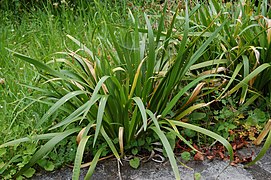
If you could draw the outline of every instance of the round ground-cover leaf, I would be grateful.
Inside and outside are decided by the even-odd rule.
[[[187,161],[189,161],[191,158],[191,156],[189,152],[185,151],[186,152],[182,152],[181,155],[182,160]]]
[[[129,161],[130,166],[135,169],[137,169],[139,167],[140,163],[140,159],[137,157],[134,158]]]
[[[201,178],[201,174],[199,173],[195,173],[194,175],[194,179],[196,180],[200,180]]]
[[[53,171],[55,167],[53,163],[53,162],[50,161],[45,159],[42,159],[38,161],[39,166],[40,166],[46,170],[47,171]]]
[[[36,170],[34,168],[30,168],[24,172],[23,175],[27,178],[31,178],[34,174]]]

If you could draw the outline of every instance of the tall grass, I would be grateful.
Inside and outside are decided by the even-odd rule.
[[[73,49],[74,45],[66,41],[65,34],[70,33],[75,35],[88,42],[94,30],[95,22],[93,20],[94,13],[89,13],[80,14],[82,12],[67,5],[56,7],[35,7],[30,12],[22,11],[19,15],[9,10],[1,9],[0,16],[0,79],[4,82],[0,84],[0,122],[1,120],[0,135],[1,135],[0,144],[19,137],[30,136],[41,133],[45,131],[42,127],[36,128],[36,124],[41,117],[50,107],[46,104],[39,104],[30,100],[37,97],[38,92],[28,87],[31,86],[39,86],[39,77],[34,66],[28,64],[21,61],[17,61],[5,48],[12,49],[38,59],[43,62],[49,61],[55,52],[65,49],[66,45]],[[3,151],[4,153],[1,152],[0,164],[10,164],[10,166],[0,168],[1,177],[7,178],[14,174],[19,167],[15,165],[11,166],[14,161],[21,162],[22,165],[27,163],[34,152],[35,148],[40,146],[36,143],[32,145],[16,146]],[[17,154],[16,158],[11,159],[15,152]]]

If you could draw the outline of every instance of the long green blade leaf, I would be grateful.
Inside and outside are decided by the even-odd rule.
[[[264,145],[259,153],[254,160],[244,166],[247,166],[245,167],[250,166],[254,164],[262,158],[266,153],[269,148],[270,148],[271,144],[271,131],[270,129],[269,133],[268,137],[267,137],[265,142]]]
[[[91,166],[90,166],[88,171],[84,179],[84,180],[88,180],[92,178],[91,177],[94,172],[94,170],[99,160],[99,158],[104,149],[103,147],[99,149],[96,153],[91,163]]]
[[[50,139],[56,136],[57,135],[61,134],[59,133],[50,133],[46,134],[38,135],[31,137],[26,137],[18,139],[11,141],[8,142],[1,145],[0,144],[0,148],[3,148],[4,147],[17,145],[23,142],[31,141],[35,141],[40,140]]]
[[[176,179],[180,180],[180,175],[176,160],[172,149],[170,144],[167,138],[163,132],[162,130],[161,132],[160,126],[159,126],[157,118],[154,115],[150,110],[147,110],[147,112],[150,117],[154,123],[155,125],[155,127],[150,127],[158,136],[162,143],[164,148],[165,148],[167,154],[170,162]]]
[[[119,161],[120,161],[120,157],[112,141],[107,134],[104,129],[102,125],[101,127],[101,130],[100,131],[102,135],[106,141],[114,155],[117,159]]]
[[[143,122],[143,126],[145,132],[147,128],[147,118],[146,111],[144,105],[142,101],[139,97],[135,97],[133,98],[132,98],[136,103],[141,113],[142,118]]]
[[[101,99],[99,104],[97,117],[96,128],[94,138],[93,146],[94,148],[98,135],[99,135],[101,126],[104,113],[105,107],[108,97],[108,95],[104,95]]]
[[[52,114],[58,110],[59,110],[60,105],[61,106],[72,98],[76,96],[81,94],[85,94],[87,92],[83,91],[80,90],[78,91],[71,92],[67,94],[56,102],[43,116],[39,121],[37,125],[38,127],[42,125]]]
[[[215,76],[217,77],[222,75],[216,74],[208,74],[210,75],[205,75],[198,78],[194,80],[180,90],[174,97],[167,105],[165,109],[163,111],[161,115],[163,117],[165,117],[177,103],[181,97],[182,96],[191,88],[195,86],[201,81],[209,77],[213,77]]]
[[[209,130],[202,128],[198,126],[182,122],[178,121],[170,120],[171,122],[172,123],[176,125],[176,126],[180,126],[186,128],[196,131],[211,137],[218,141],[224,145],[228,151],[230,156],[230,161],[233,161],[233,150],[231,145],[226,139],[219,135]]]
[[[89,111],[89,110],[96,101],[98,101],[98,100],[100,96],[98,96],[97,99],[93,99],[93,101],[90,100],[88,101],[84,104],[77,108],[76,110],[63,120],[62,121],[51,128],[48,130],[52,130],[62,126],[68,124],[72,122],[74,122],[74,120],[78,120],[80,119],[76,119],[84,113],[90,112]],[[82,121],[82,118],[81,119]]]
[[[66,77],[64,75],[57,71],[51,68],[44,63],[40,62],[41,61],[36,60],[24,55],[13,51],[8,49],[11,53],[12,52],[14,56],[19,58],[29,63],[34,65],[36,67],[45,71],[46,71],[52,75],[58,77],[62,77],[60,78],[66,79]]]
[[[266,63],[264,64],[263,64],[258,67],[252,72],[247,76],[233,88],[226,94],[229,95],[233,93],[239,89],[240,88],[246,85],[249,81],[250,80],[256,76],[260,73],[265,69],[271,66],[269,65],[271,64]]]
[[[76,154],[74,163],[73,172],[72,179],[74,180],[78,180],[80,175],[80,171],[82,159],[85,147],[86,144],[90,136],[86,136],[82,138],[78,146]]]

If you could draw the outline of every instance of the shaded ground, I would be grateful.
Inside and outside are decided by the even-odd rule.
[[[209,160],[201,161],[191,161],[185,164],[189,167],[185,167],[179,164],[179,170],[181,174],[181,178],[184,180],[194,180],[194,173],[201,173],[201,180],[227,180],[225,179],[234,180],[271,180],[271,148],[268,152],[264,157],[264,158],[255,165],[247,169],[243,169],[243,165],[239,164],[235,167],[236,166],[229,166],[229,163],[224,161],[219,160],[207,161]],[[151,161],[140,165],[139,169],[135,170],[129,167],[128,162],[122,162],[125,164],[121,168],[121,176],[123,180],[169,180],[174,179],[174,175],[169,162],[161,163],[156,163]],[[110,180],[119,179],[117,164],[116,160],[112,159],[101,162],[98,164],[93,175],[92,179],[97,180]],[[72,168],[64,168],[62,169],[51,173],[43,172],[38,174],[31,179],[35,180],[70,180],[72,175]],[[240,150],[240,154],[249,155],[253,152],[258,153],[260,148],[251,147],[253,148],[245,148]],[[85,173],[87,172],[88,168],[81,169],[81,175],[80,179],[83,179]]]

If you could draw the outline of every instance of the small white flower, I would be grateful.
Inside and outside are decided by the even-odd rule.
[[[5,79],[4,78],[0,78],[0,84],[5,84]]]
[[[58,4],[60,3],[53,3],[53,6],[58,7]]]

